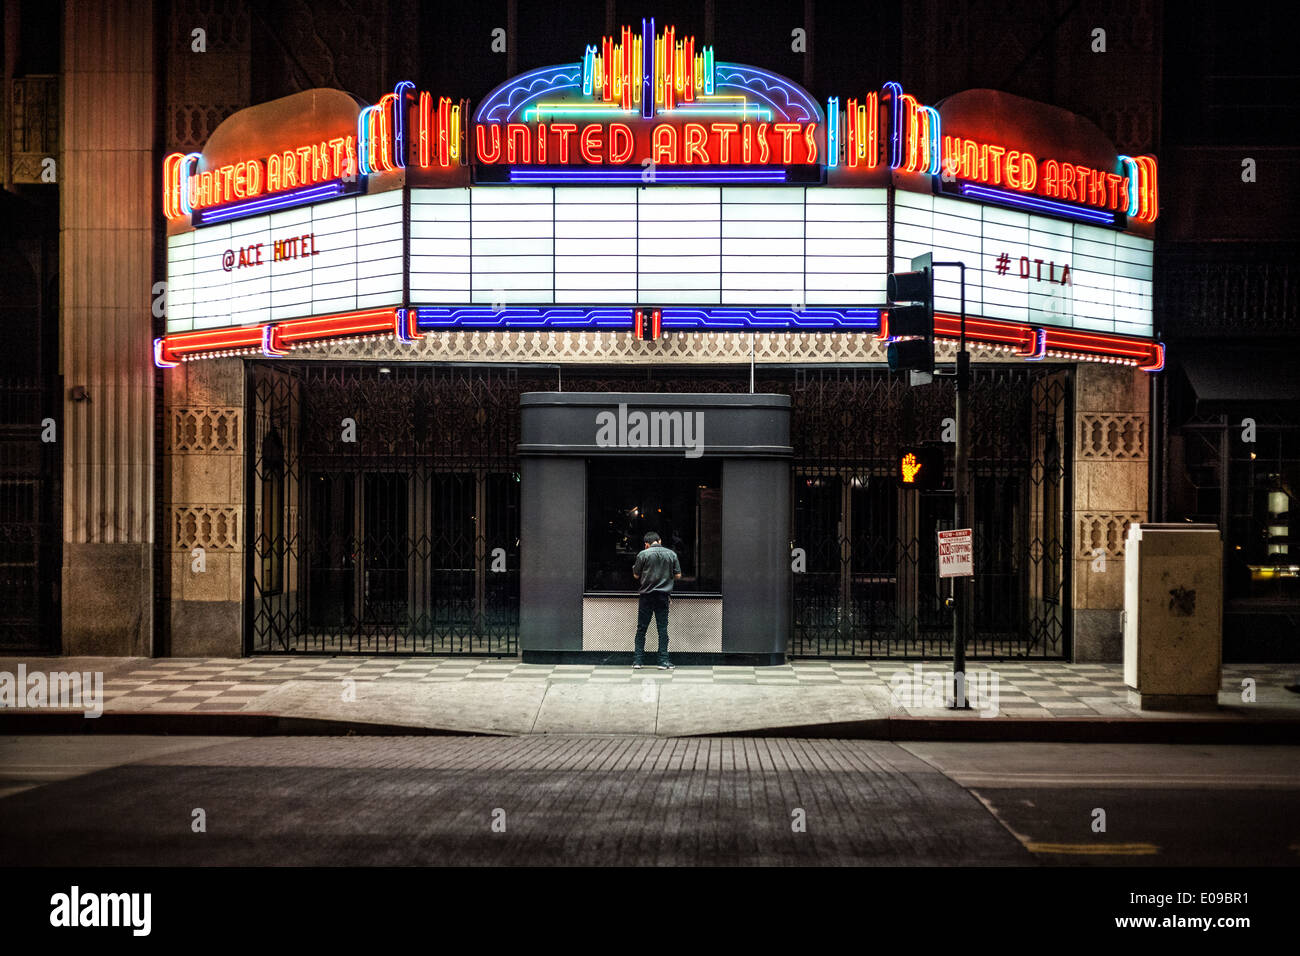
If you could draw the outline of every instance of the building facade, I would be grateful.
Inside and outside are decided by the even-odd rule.
[[[528,653],[530,576],[561,560],[581,568],[584,640],[563,648],[615,655],[593,632],[628,585],[612,578],[656,494],[692,564],[686,604],[723,606],[699,615],[701,646],[727,630],[724,576],[735,571],[737,533],[723,541],[727,462],[655,454],[636,470],[659,478],[648,488],[590,455],[571,543],[538,551],[522,531],[546,499],[525,482],[524,395],[776,395],[789,405],[789,442],[767,484],[765,573],[783,577],[782,656],[927,657],[952,653],[934,533],[951,525],[951,495],[898,487],[899,448],[951,439],[952,380],[914,387],[885,366],[884,277],[924,251],[967,262],[976,431],[972,456],[976,574],[971,656],[1119,659],[1124,527],[1147,518],[1153,432],[1149,397],[1163,359],[1150,308],[1156,177],[1137,161],[1157,148],[1160,18],[1125,17],[1109,49],[1149,83],[1114,111],[1087,48],[1035,21],[1052,39],[989,52],[923,4],[868,26],[915,40],[893,76],[846,76],[834,12],[796,4],[790,13],[818,56],[724,63],[723,5],[707,4],[694,31],[646,27],[609,3],[566,36],[527,43],[527,16],[502,3],[504,77],[472,87],[449,85],[450,64],[470,55],[424,42],[433,29],[415,10],[389,3],[339,48],[336,16],[182,4],[102,8],[94,29],[123,47],[86,44],[64,16],[64,117],[81,123],[94,95],[119,112],[128,87],[139,134],[112,133],[121,189],[57,187],[64,212],[60,262],[95,263],[62,270],[62,641],[64,653]],[[688,121],[664,123],[662,90],[645,116],[646,49],[674,49],[676,74],[695,94],[743,103],[736,129],[688,142]],[[579,80],[561,99],[509,100],[519,80],[557,63]],[[555,132],[566,116],[609,105],[604,84],[616,84],[626,130]],[[939,368],[953,361],[959,291],[943,274],[936,289]],[[65,164],[105,147],[74,122],[63,127]],[[310,178],[287,184],[284,154],[316,143]],[[334,183],[338,195],[239,210],[239,205]],[[989,165],[988,145],[1029,155],[1042,184],[1028,187],[1025,161]],[[971,83],[955,83],[933,51],[960,47]],[[1108,301],[1099,311],[1080,290],[1108,268]],[[795,129],[758,135],[758,109]],[[352,223],[332,231],[327,210],[349,204]],[[275,285],[298,264],[313,271],[305,285]],[[979,92],[993,84],[1058,106]],[[84,70],[75,110],[66,95],[78,63]],[[149,253],[123,257],[122,241],[139,239]],[[1060,164],[1087,170],[1065,190]],[[780,82],[788,88],[778,104],[759,97]],[[348,180],[348,128],[359,156]],[[503,95],[516,115],[489,115]],[[313,275],[353,263],[351,277]],[[87,214],[84,236],[68,204]]]

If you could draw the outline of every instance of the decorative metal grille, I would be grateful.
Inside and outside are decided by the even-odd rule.
[[[750,387],[746,368],[436,366],[394,363],[392,367],[303,362],[252,365],[250,424],[248,607],[251,651],[515,654],[518,648],[519,396],[526,391],[745,392]],[[792,396],[792,547],[804,549],[806,565],[794,578],[793,656],[932,657],[951,653],[950,614],[941,606],[948,587],[937,578],[936,532],[951,525],[951,494],[900,491],[893,480],[898,445],[942,438],[954,399],[950,381],[916,389],[880,368],[768,368],[762,369],[755,390]],[[1046,367],[977,369],[973,388],[976,574],[972,657],[1062,657],[1068,653],[1069,468],[1072,438],[1070,369]]]
[[[952,528],[952,494],[901,490],[894,479],[899,445],[943,440],[953,414],[953,383],[949,378],[918,389],[886,371],[827,369],[800,374],[786,387],[793,399],[793,548],[801,548],[806,570],[795,574],[793,657],[946,657],[952,653],[951,612],[942,605],[950,586],[937,575],[937,531]],[[1069,501],[1070,390],[1069,370],[976,369],[972,387],[973,447],[971,457],[975,541],[974,624],[967,651],[969,657],[1064,657],[1067,653],[1069,521],[1062,511]],[[946,445],[947,478],[952,480],[952,445]]]
[[[389,368],[305,364],[253,367],[253,464],[249,487],[252,552],[248,583],[251,649],[257,652],[287,651],[509,655],[517,652],[519,592],[519,494],[517,454],[520,391],[553,387],[554,378],[529,377],[512,369],[464,369],[406,365]]]

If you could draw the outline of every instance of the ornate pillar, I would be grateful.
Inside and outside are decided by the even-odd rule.
[[[62,105],[63,147],[58,166],[61,206],[60,257],[60,363],[65,386],[63,425],[63,558],[61,603],[65,654],[148,655],[153,651],[154,369],[151,359],[151,295],[154,242],[154,9],[150,0],[105,0],[93,9],[65,0],[63,52],[64,92]]]
[[[237,358],[184,363],[165,372],[163,492],[168,540],[166,577],[168,641],[164,654],[179,657],[236,657],[242,654],[242,610],[246,532],[244,520],[245,479],[244,456],[246,417],[243,362]]]
[[[1074,622],[1074,661],[1119,661],[1122,657],[1122,619],[1124,587],[1125,534],[1130,523],[1147,521],[1149,437],[1150,433],[1148,375],[1128,367],[1083,363],[1077,365],[1074,473],[1074,509],[1075,531],[1073,568]]]

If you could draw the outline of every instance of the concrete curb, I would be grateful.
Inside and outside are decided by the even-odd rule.
[[[1231,744],[1300,744],[1300,719],[1128,718],[966,718],[888,717],[862,720],[686,734],[682,737],[769,737],[882,740],[896,741]],[[20,711],[0,714],[0,735],[35,735],[120,734],[198,736],[517,736],[505,732],[462,730],[261,713],[116,712],[90,718],[78,712]],[[596,728],[588,733],[605,734]]]
[[[94,719],[79,713],[20,711],[0,715],[0,734],[13,735],[137,734],[142,735],[213,736],[444,736],[509,736],[489,731],[471,731],[246,712],[206,712],[201,714],[156,712],[142,713],[124,712],[106,713]]]
[[[1190,718],[987,718],[889,717],[877,719],[688,735],[731,737],[792,737],[826,739],[865,739],[901,742],[941,741],[963,742],[1142,743],[1219,744],[1300,744],[1300,719],[1264,719],[1258,720]]]

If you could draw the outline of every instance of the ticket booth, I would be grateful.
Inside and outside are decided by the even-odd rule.
[[[708,394],[536,392],[521,396],[520,649],[524,662],[589,661],[624,663],[631,661],[637,613],[637,583],[630,572],[646,531],[655,531],[679,556],[683,576],[675,584],[669,621],[670,653],[680,663],[784,663],[791,630],[789,396],[760,394]],[[658,639],[652,622],[647,635],[647,651],[652,654]]]

